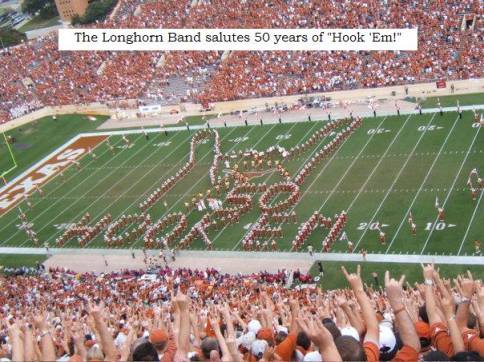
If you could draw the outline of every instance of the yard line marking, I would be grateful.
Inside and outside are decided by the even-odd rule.
[[[160,180],[156,180],[151,187],[149,187],[141,197],[133,202],[129,205],[125,209],[118,213],[118,218],[120,214],[121,215],[138,202],[154,187],[160,182]],[[164,159],[174,153],[176,149],[180,148],[181,146],[185,146],[185,142],[190,139],[193,135],[191,134],[174,150],[168,155],[157,163],[160,165]],[[139,184],[139,183],[143,178],[142,176],[138,181],[131,185],[122,195],[126,194],[134,187]],[[98,212],[97,218],[101,217],[104,212],[114,205],[116,201],[110,204],[99,213]],[[204,159],[212,153],[212,147],[205,153],[204,153],[200,160]],[[235,127],[227,133],[221,140],[225,139],[231,135],[233,131],[237,129]],[[86,247],[98,238],[94,238],[88,243],[84,246]],[[167,175],[175,168],[176,164],[169,169]],[[179,163],[183,164],[187,160],[181,159]],[[145,173],[145,175],[151,173],[153,169]],[[197,183],[201,181],[201,178]],[[113,222],[116,220],[113,218]],[[92,204],[88,206],[89,208]],[[194,187],[192,187],[189,191]]]
[[[86,191],[81,197],[82,198],[86,196],[90,192],[96,188],[96,187],[113,174],[117,170],[113,170],[106,175],[102,178],[91,188]],[[137,155],[146,148],[149,143],[147,141],[145,145],[144,145],[135,152],[121,163],[121,166],[125,164]],[[113,184],[111,186],[106,192],[109,192],[113,188],[126,177],[131,173],[127,173]],[[70,204],[69,206],[65,208],[52,219],[54,219],[60,216],[64,211],[68,210],[74,206],[74,204]],[[68,195],[74,190],[78,188],[78,186],[88,179],[94,175],[92,174],[85,179],[77,186],[69,191]],[[45,223],[43,227],[36,232],[38,233],[43,230],[51,224]],[[113,157],[108,161],[111,161],[123,152],[119,152]],[[143,138],[140,136],[133,141],[135,142]],[[30,240],[26,240],[20,245],[22,246]],[[53,239],[51,235],[46,241]],[[46,211],[50,208],[49,207]]]
[[[274,123],[265,134],[261,137],[259,139],[253,147],[254,147],[266,137],[269,133],[271,133],[277,124],[278,123]],[[202,179],[200,179],[188,189],[187,192],[180,197],[180,199],[185,198],[188,193],[197,185],[201,182]],[[167,215],[169,211],[173,209],[180,201],[178,201],[173,204],[169,209],[165,211],[161,217],[162,218],[166,216],[164,215]],[[238,146],[238,143],[234,143],[234,145],[225,153],[227,154],[231,151],[236,147]],[[253,127],[243,136],[246,136],[252,132],[257,127]],[[193,208],[186,216],[187,216],[187,218],[192,214],[193,210]],[[135,245],[139,242],[135,240],[134,245]],[[291,128],[292,129],[293,125]]]
[[[381,209],[389,195],[394,186],[400,177],[403,171],[406,167],[414,152],[417,148],[424,136],[427,132],[429,126],[433,120],[436,114],[434,113],[427,125],[427,126],[423,132],[420,132],[420,135],[416,143],[407,157],[404,163],[395,177],[391,185],[386,192],[384,197],[378,206],[373,215],[368,223],[369,225],[374,222],[374,220],[378,213]],[[370,228],[366,227],[355,245],[353,253],[356,250],[359,244]],[[403,125],[401,129],[403,129]]]
[[[391,241],[386,249],[385,253],[388,253],[403,225],[407,220],[407,216],[411,210],[415,202],[422,191],[428,192],[428,188],[423,188],[428,179],[432,171],[444,148],[454,129],[458,122],[458,116],[454,121],[452,126],[450,130],[440,148],[420,186],[413,198],[410,205],[403,216],[402,220],[393,236]]]
[[[315,147],[315,148],[301,165],[298,170],[294,175],[297,175],[312,156],[316,151],[319,147]],[[248,230],[236,244],[231,250],[235,250],[250,231],[251,229],[250,227]],[[331,159],[327,162],[330,162],[334,158],[336,154],[346,142],[347,141],[349,137],[348,136],[333,155]],[[291,211],[294,210],[295,206],[291,207]],[[324,140],[330,135],[328,135],[322,140]],[[323,142],[321,140],[320,144]],[[258,216],[257,220],[260,218]]]
[[[475,134],[475,135],[462,162],[450,188],[450,190],[452,190],[454,187],[461,172],[466,161],[468,157],[481,128],[482,127],[479,127]],[[432,235],[434,230],[435,230],[435,226],[438,220],[438,215],[435,219],[430,231],[427,237],[424,245],[421,251],[421,254],[423,254]],[[449,191],[442,205],[442,209],[445,206],[452,193],[452,191]]]
[[[170,211],[177,205],[179,204],[182,199],[189,195],[191,190],[203,180],[202,178],[201,178],[186,191],[185,193],[180,196],[178,201],[176,202],[167,210],[161,215],[160,219],[164,218],[168,213]],[[256,144],[259,142],[269,134],[274,128],[277,124],[273,124],[267,131],[259,140]],[[226,154],[238,146],[238,143],[234,143],[232,147],[230,147],[226,153]],[[245,136],[249,135],[255,128],[258,128],[255,126],[243,135]],[[138,245],[139,240],[138,240],[133,243],[132,247],[134,247],[137,243]],[[224,139],[229,136],[232,132],[231,130],[223,139]],[[193,211],[192,209],[187,215],[187,219]],[[131,204],[128,208],[132,206]]]
[[[363,190],[373,176],[373,175],[379,167],[385,158],[385,156],[388,152],[396,140],[399,136],[401,132],[405,127],[412,115],[409,115],[394,137],[391,142],[386,149],[383,155],[379,159],[377,163],[374,167],[372,171],[365,181],[363,185],[360,188],[358,193],[353,199],[346,211],[348,213],[350,209],[351,209],[361,194],[361,190]],[[429,122],[430,125],[431,120],[432,122],[433,116]],[[357,245],[356,243],[355,250]]]
[[[305,191],[302,193],[300,201],[301,201],[303,197],[307,194],[312,186],[319,178],[323,174],[327,167],[331,164],[333,160],[337,158],[337,155],[343,147],[346,142],[350,139],[351,135],[350,134],[343,142],[334,153],[317,175]],[[301,170],[310,158],[315,151],[315,149],[308,157],[304,163],[303,162],[299,170]],[[247,234],[247,232],[237,243],[232,250],[235,250],[236,248]],[[365,148],[375,134],[372,134],[369,138],[365,144],[363,148]],[[385,117],[379,124],[377,127],[378,129],[387,117]],[[291,212],[295,209],[297,205],[295,205],[288,211]],[[280,226],[284,223],[280,223],[279,226]],[[321,210],[322,206],[318,209]]]
[[[361,155],[376,134],[376,132],[371,134],[367,141],[348,167],[347,168],[344,173],[339,179],[339,180],[335,186],[334,186],[329,194],[325,200],[321,205],[318,211],[321,211],[322,209],[326,204],[335,192],[336,190],[343,181],[356,162],[358,161]],[[383,119],[377,127],[377,130],[382,125],[387,118],[388,117],[384,117]],[[393,142],[390,145],[387,149],[387,152]],[[399,135],[397,133],[397,135],[395,137]],[[319,174],[318,177],[319,179]]]
[[[301,138],[298,142],[300,143],[300,142],[306,138],[318,123],[316,121],[315,124],[312,126],[310,128]],[[214,245],[216,243],[215,242],[218,238],[229,225],[225,225],[217,234],[212,240],[211,240]],[[274,173],[274,171],[273,170],[263,182],[267,182]],[[293,126],[286,132],[290,132],[293,128],[295,126]],[[323,142],[327,137],[326,135],[321,142]],[[250,232],[251,228],[249,228],[247,232]],[[279,145],[279,141],[278,143],[277,141],[276,146]],[[237,243],[235,247],[237,247],[239,243]],[[314,148],[317,149],[319,145]],[[296,175],[299,171],[295,173]],[[313,152],[310,154],[313,154],[314,150]],[[259,219],[259,218],[260,217],[256,218]]]
[[[457,255],[460,255],[462,249],[467,237],[477,211],[483,195],[484,194],[484,190],[481,190],[479,198],[477,202],[470,220],[468,224],[464,235],[461,242]]]
[[[148,146],[152,142],[147,142],[129,157],[122,162],[121,165],[125,164],[137,155]],[[88,190],[82,197],[86,196],[90,192],[94,189],[101,183],[113,174],[117,170],[113,170],[107,174],[107,175],[97,182],[95,186]],[[107,189],[105,192],[108,192],[125,179],[129,175],[134,171],[132,170],[124,175]],[[82,212],[78,214],[75,218],[79,218],[83,214],[86,212],[86,207]],[[55,232],[54,235],[50,236],[47,240],[48,241],[60,234]],[[49,225],[47,222],[38,232],[43,230]],[[75,204],[71,204],[66,208],[63,211],[70,209]],[[91,203],[88,207],[91,207],[96,201],[96,200]],[[113,159],[117,157],[117,155],[123,152],[118,152],[113,158]],[[56,219],[62,213],[58,213],[55,217]],[[169,155],[166,156],[162,159],[166,159],[170,154],[174,152],[173,150]],[[144,138],[140,136],[134,141]],[[28,242],[27,239],[21,246]],[[150,157],[156,154],[157,153],[153,153]],[[184,139],[185,142],[189,137]],[[178,149],[179,145],[176,149]]]
[[[55,193],[59,189],[64,186],[64,184],[75,178],[76,174],[78,177],[78,173],[75,173],[70,176],[66,177],[65,181],[58,185],[53,190],[49,191],[45,191],[45,198]],[[10,226],[18,221],[17,217],[13,217],[15,218],[0,229],[0,233]],[[46,182],[45,188],[49,187],[48,186],[59,175],[55,175],[47,184]],[[86,165],[96,162],[93,158],[89,158],[89,161],[87,161]],[[100,160],[104,154],[108,153],[108,148],[102,153],[99,155]],[[33,207],[37,206],[41,202],[42,198],[39,198],[39,200],[37,203],[33,203]],[[98,148],[101,145],[106,141],[109,137],[107,139],[97,145],[94,149]],[[89,170],[86,166],[82,167],[82,171]],[[68,170],[73,166],[71,165],[64,170],[66,171]],[[82,160],[86,158],[85,156],[78,162],[82,163]],[[1,217],[6,216],[10,213],[7,213]],[[17,206],[20,206],[24,203],[22,202]],[[60,149],[64,146],[61,146],[57,149]],[[122,142],[121,138],[118,142]],[[35,199],[32,196],[31,199]],[[57,151],[57,150],[53,152],[55,153]],[[12,212],[13,210],[8,211]],[[104,162],[107,163],[108,161]],[[41,215],[36,215],[39,216]]]
[[[49,207],[44,210],[33,219],[29,221],[32,222],[36,220],[57,204],[58,203],[52,203]],[[73,188],[69,190],[68,194],[73,193],[71,192],[75,190],[81,185],[89,178],[94,175],[92,174],[84,179],[78,184]],[[3,241],[0,245],[4,245],[5,244],[13,238],[21,230],[19,230],[14,233],[7,239]],[[40,229],[35,231],[38,233],[46,228],[48,224],[47,223]],[[111,175],[111,171],[107,176],[99,181],[94,187],[98,185],[101,182],[107,177]],[[138,152],[134,154],[129,158],[125,160],[122,164],[129,160],[136,155],[139,151]],[[114,156],[111,160],[118,157],[121,153],[121,151]],[[91,189],[82,195],[86,196],[91,190]],[[62,210],[63,211],[64,211],[68,209],[72,206],[71,204],[70,206]],[[135,141],[141,138],[143,136],[139,136],[139,137],[135,139]],[[29,241],[27,239],[25,242],[21,244],[21,246],[25,244],[25,243]],[[54,217],[58,217],[61,213],[59,213]]]

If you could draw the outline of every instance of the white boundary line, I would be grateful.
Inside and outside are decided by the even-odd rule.
[[[192,187],[179,198],[179,201],[174,203],[169,209],[165,211],[161,217],[162,218],[166,216],[169,211],[173,209],[176,204],[177,206],[181,199],[187,196],[189,193],[202,179],[201,179],[195,183]],[[277,124],[273,124],[265,134],[261,137],[259,139],[253,147],[254,147],[272,131],[276,125]],[[226,154],[236,147],[239,144],[235,143],[234,144],[226,153],[225,151]],[[255,127],[245,134],[245,136],[240,136],[244,137],[251,133],[252,131]],[[185,216],[189,217],[193,211],[193,209]],[[139,242],[137,241],[136,240],[135,245]],[[291,129],[293,128],[292,126]]]
[[[186,145],[186,141],[193,137],[193,134],[190,133],[187,137],[182,140],[177,147],[173,149],[170,153],[164,156],[158,163],[158,165],[162,163],[165,159],[173,154],[177,150],[181,147]],[[101,217],[103,213],[111,207],[116,203],[118,199],[111,203],[95,216],[91,219],[95,220]],[[120,195],[125,195],[143,179],[143,177],[141,177]],[[84,208],[82,212],[78,214],[77,218],[87,210],[99,200],[96,200]],[[118,214],[120,215],[138,202],[138,199],[133,202],[125,209]],[[126,179],[126,177],[133,173],[137,169],[133,169],[133,170],[125,174],[120,181]],[[204,153],[200,160],[203,159],[209,155],[211,150],[207,151],[209,152]],[[150,189],[160,182],[160,180],[156,180],[154,184],[150,188]],[[56,233],[47,240],[50,240],[54,237],[60,233]],[[232,129],[224,138],[228,137],[233,131]],[[149,156],[150,159],[154,155],[156,155],[156,151]],[[150,169],[145,175],[153,171],[155,169]],[[179,163],[183,163],[184,159],[180,159]],[[90,243],[97,238],[93,238],[86,246]],[[173,165],[169,171],[170,171],[177,165]],[[146,190],[145,194],[150,191]],[[141,199],[142,197],[138,198]]]
[[[480,195],[473,212],[470,220],[468,224],[464,235],[461,242],[457,255],[460,255],[461,252],[467,237],[477,211],[479,207],[479,205],[484,194],[484,190],[481,190]]]
[[[439,150],[423,180],[419,188],[415,194],[408,208],[403,216],[402,220],[399,225],[399,226],[393,236],[391,241],[386,249],[385,253],[388,253],[400,231],[403,225],[407,221],[407,217],[413,206],[418,197],[422,191],[435,165],[447,143],[448,140],[454,129],[458,123],[459,116],[455,119],[451,128],[443,142]]]
[[[82,196],[85,196],[115,172],[117,171],[114,168],[112,171],[96,182],[94,186],[85,192]],[[58,200],[45,209],[39,214],[29,221],[30,222],[37,220],[49,210],[61,201]],[[87,180],[99,171],[97,171],[85,178],[73,188],[72,188],[66,193],[69,194],[80,186]],[[121,163],[124,164],[130,160],[140,152],[147,145],[145,145],[142,147]],[[4,245],[12,239],[20,230],[16,231],[18,232],[13,233],[10,237],[3,241],[0,245]],[[57,217],[63,212],[71,208],[75,204],[71,204],[56,215],[55,217]],[[40,228],[40,229],[35,231],[38,233],[45,229],[49,224],[47,223]],[[123,152],[118,152],[110,161],[119,156]],[[29,240],[25,240],[21,245],[21,246],[25,244]],[[118,183],[114,183],[109,190]],[[139,139],[142,137],[137,137],[134,142]],[[123,179],[121,179],[116,182],[118,182]]]
[[[49,196],[54,194],[60,189],[66,185],[64,184],[79,176],[78,174],[74,173],[73,174],[65,178],[65,180],[51,190],[45,192],[45,196],[38,199],[38,202],[33,203],[34,208],[40,204],[44,199],[49,199]],[[97,162],[94,159],[90,158],[82,168],[81,172],[82,171],[93,169],[95,174],[99,169],[103,169],[103,167],[93,168],[89,168],[87,165]],[[0,233],[10,226],[16,222],[17,218],[13,218],[12,220],[5,225],[0,229]],[[54,176],[45,183],[44,187],[57,178],[59,174],[55,174]],[[99,158],[100,159],[110,151],[106,149],[104,152],[100,153]],[[87,154],[86,154],[78,161],[82,162],[86,158]],[[12,212],[12,210],[10,210],[0,217],[3,217]],[[107,139],[97,145],[94,149],[102,145]],[[105,165],[109,162],[108,160],[102,164]],[[120,139],[118,143],[113,144],[116,145],[122,142]],[[64,170],[67,170],[72,166],[70,165]],[[32,196],[36,193],[34,192],[29,196]],[[17,205],[20,206],[24,200]],[[35,217],[42,216],[40,214]],[[59,153],[63,151],[62,148]],[[83,180],[81,183],[85,181]],[[57,198],[53,198],[54,200]]]
[[[185,257],[218,258],[225,258],[229,260],[234,258],[255,259],[272,259],[308,260],[312,261],[316,260],[329,261],[351,261],[363,263],[369,262],[388,263],[403,263],[407,264],[422,263],[429,263],[459,265],[482,265],[482,256],[457,256],[405,254],[367,254],[365,261],[360,254],[340,253],[314,253],[314,259],[310,257],[307,252],[267,252],[217,251],[179,250],[177,258],[181,259]],[[49,255],[71,255],[85,256],[94,255],[118,255],[131,256],[131,249],[105,249],[83,248],[49,248]],[[46,248],[26,248],[6,247],[0,249],[0,254],[19,254],[46,255]],[[157,255],[158,250],[146,250],[149,255]]]
[[[142,197],[138,198],[125,209],[119,213],[121,215],[134,205],[139,202],[149,190],[148,189]],[[186,191],[183,195],[178,197],[179,201],[183,197],[184,197],[199,183],[204,179],[200,178],[197,182],[190,187],[190,189]],[[165,217],[165,216],[174,206],[178,204],[176,201],[168,210],[164,211],[160,218],[161,219]],[[221,141],[226,138],[230,136],[236,128],[234,128],[221,138]],[[212,148],[208,152],[204,153],[200,160],[204,159],[211,154]],[[158,179],[149,189],[152,189],[155,185],[159,183]],[[131,248],[138,243],[139,240],[135,240]],[[230,149],[230,150],[236,146],[238,146],[236,142]],[[178,164],[176,164],[171,167],[169,171],[170,171]],[[252,130],[251,128],[245,135],[248,135]],[[94,241],[96,238],[95,238],[90,241]],[[181,162],[185,161],[183,158]],[[112,204],[108,206],[109,208]],[[106,207],[103,211],[107,209]]]
[[[476,132],[474,137],[462,162],[459,169],[456,174],[453,181],[450,189],[446,196],[446,197],[442,205],[442,208],[444,208],[452,193],[452,189],[453,189],[461,172],[466,161],[468,157],[481,128],[482,127],[479,127]],[[435,230],[435,226],[438,220],[438,216],[437,216],[434,221],[432,225],[432,227],[427,237],[423,247],[421,251],[421,255],[424,252],[432,235],[434,230]]]
[[[89,136],[99,136],[104,135],[109,136],[129,134],[139,134],[144,133],[142,129],[137,128],[135,129],[117,130],[80,133],[52,152],[41,160],[37,162],[28,169],[17,176],[8,183],[0,188],[0,193],[11,184],[16,182],[21,178],[29,174],[43,162],[54,156],[59,150],[69,145],[79,138]],[[186,126],[176,126],[172,127],[154,127],[145,128],[146,133],[166,132],[182,131],[186,130]],[[469,111],[473,110],[484,109],[484,104],[477,105],[465,106],[460,107],[462,111]],[[436,108],[428,108],[422,109],[422,113],[434,113],[440,110]],[[453,112],[457,111],[457,107],[442,107],[443,112]],[[196,130],[206,128],[206,125],[190,125],[190,130]],[[226,128],[244,126],[240,124],[229,123]],[[410,114],[417,115],[418,111],[408,112],[403,112],[402,110],[401,115],[408,115]],[[213,128],[225,128],[225,126],[215,124],[210,127]],[[395,115],[394,113],[382,114],[377,115],[380,117]],[[291,122],[286,120],[282,124],[295,123],[302,123],[302,121]],[[319,122],[321,120],[315,120],[315,122]],[[266,121],[266,125],[271,123]],[[276,124],[277,121],[271,122]],[[249,126],[253,126],[251,123]]]
[[[378,206],[363,232],[355,245],[354,250],[356,250],[359,244],[369,229],[369,226],[373,221],[384,204],[387,198],[391,192],[396,183],[399,179],[402,173],[406,167],[413,154],[417,148],[426,133],[427,133],[429,125],[431,124],[436,114],[433,114],[426,126],[425,130],[420,135],[416,143],[407,157],[404,163],[397,174],[394,178],[392,183],[385,194],[384,197]]]

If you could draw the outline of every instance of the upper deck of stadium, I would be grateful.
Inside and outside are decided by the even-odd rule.
[[[227,0],[197,1],[177,0],[155,1],[122,0],[107,20],[93,26],[107,28],[355,28],[419,28],[419,50],[415,52],[233,52],[224,54],[215,52],[58,52],[55,32],[0,52],[0,122],[4,122],[44,106],[115,101],[129,99],[167,104],[189,101],[205,104],[243,98],[278,96],[337,90],[415,83],[445,78],[449,80],[476,78],[483,76],[483,43],[482,9],[477,1],[346,1],[247,1]],[[462,20],[472,19],[471,25]]]

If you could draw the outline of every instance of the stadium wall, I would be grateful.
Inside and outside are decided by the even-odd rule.
[[[275,97],[255,98],[213,103],[211,111],[203,112],[200,104],[186,103],[161,107],[160,115],[168,115],[175,110],[181,113],[176,119],[186,116],[209,114],[228,113],[241,110],[264,109],[267,104],[272,106],[276,103],[290,105],[295,104],[303,97],[329,97],[333,101],[352,102],[363,101],[373,97],[377,99],[402,99],[406,97],[431,97],[455,94],[464,94],[484,92],[484,78],[454,81],[448,81],[446,88],[437,88],[436,82],[428,83],[422,83],[387,87],[369,88],[341,91],[303,94],[289,96]],[[48,106],[0,125],[0,132],[4,132],[17,127],[31,122],[42,117],[58,114],[69,114],[76,113],[106,115],[116,117],[120,110],[100,102],[82,105]],[[136,118],[138,112],[135,99],[125,101],[133,108],[121,110],[129,117]],[[454,87],[454,93],[450,93],[452,83]],[[408,86],[408,95],[404,90]]]

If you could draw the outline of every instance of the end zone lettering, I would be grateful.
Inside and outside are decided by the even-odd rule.
[[[46,183],[50,179],[64,169],[70,166],[74,160],[78,160],[86,154],[89,147],[93,148],[106,139],[106,136],[95,136],[91,137],[83,137],[77,140],[65,148],[60,150],[48,160],[40,164],[26,175],[20,178],[12,184],[7,186],[0,194],[0,216],[13,207],[27,195],[34,190],[36,186],[40,186]]]

